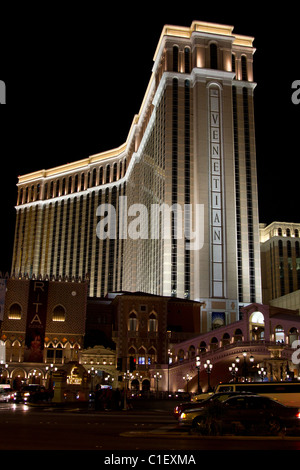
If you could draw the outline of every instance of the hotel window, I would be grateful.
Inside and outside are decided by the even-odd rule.
[[[117,163],[114,163],[113,168],[113,181],[117,181]]]
[[[92,172],[92,187],[96,186],[96,179],[97,171],[95,167]]]
[[[236,59],[235,54],[232,54],[232,72],[234,72],[235,74],[236,70]]]
[[[210,46],[210,68],[213,69],[218,69],[218,61],[217,52],[218,54],[217,45],[214,43],[212,43]]]
[[[84,190],[85,174],[83,173],[81,174],[80,185],[80,191],[83,191]]]
[[[110,165],[107,165],[106,170],[106,183],[107,185],[110,181]]]
[[[68,194],[71,194],[72,190],[72,177],[70,176],[68,180]]]
[[[174,72],[178,72],[178,62],[179,54],[179,50],[178,46],[174,46],[173,49],[173,70]]]
[[[189,47],[186,47],[184,50],[185,66],[185,73],[190,73],[190,51]]]
[[[246,56],[243,55],[241,58],[242,72],[242,79],[243,81],[247,81],[248,80],[247,65],[247,60]]]

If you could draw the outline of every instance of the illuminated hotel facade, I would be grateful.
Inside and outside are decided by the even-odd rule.
[[[253,98],[255,84],[253,80],[253,38],[234,34],[233,27],[194,21],[190,27],[164,26],[155,54],[152,74],[138,115],[134,117],[126,142],[118,148],[91,156],[83,160],[19,177],[15,240],[12,267],[12,272],[52,278],[89,278],[89,297],[100,297],[114,291],[138,291],[201,301],[210,323],[219,317],[220,324],[229,323],[238,319],[240,305],[261,301],[261,278]],[[152,206],[165,204],[173,208],[191,207],[193,224],[196,219],[196,206],[201,207],[203,240],[200,249],[189,250],[187,237],[175,237],[176,210],[171,211],[171,236],[167,239],[142,235],[135,239],[124,233],[121,226],[123,216],[142,224],[142,214],[130,212],[134,204],[141,204],[151,213]],[[97,235],[97,227],[101,219],[96,209],[103,204],[112,204],[117,214],[115,230],[116,236],[100,239]],[[162,221],[158,213],[154,232],[159,233]]]

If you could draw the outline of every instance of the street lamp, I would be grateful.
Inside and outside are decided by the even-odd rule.
[[[213,365],[212,365],[210,360],[208,358],[204,364],[204,367],[207,373],[208,379],[208,392],[210,392],[212,390],[210,384],[210,375],[212,371]]]
[[[229,365],[229,370],[233,378],[236,382],[237,371],[238,373],[238,368],[235,363],[231,363],[233,364],[230,366]]]
[[[265,372],[264,367],[260,367],[260,369],[258,371],[259,376],[261,377],[261,381],[263,382],[264,378],[266,375],[266,370]]]
[[[201,364],[200,357],[198,354],[196,357],[196,367],[198,371],[198,394],[202,393],[202,390],[200,386],[200,368]]]
[[[57,371],[57,367],[54,368],[54,364],[52,362],[50,365],[50,370],[48,366],[46,366],[46,368],[47,374],[49,370],[49,383],[48,388],[51,392],[53,389],[53,382],[52,377],[53,371]]]
[[[159,380],[163,379],[162,378],[162,375],[158,372],[154,374],[154,378],[156,381],[156,389],[158,395],[158,386]]]
[[[188,385],[189,381],[193,378],[187,373],[184,377],[183,375],[183,380],[186,380],[187,384],[187,394],[188,392]]]
[[[124,403],[123,410],[126,411],[127,409],[127,396],[128,386],[129,380],[132,380],[133,375],[128,369],[127,373],[125,372],[123,373],[124,387]]]
[[[88,370],[88,373],[91,378],[91,393],[93,392],[94,380],[95,372],[96,374],[94,367],[90,367],[92,368]]]
[[[247,351],[244,350],[242,353],[243,357],[244,357],[243,370],[244,381],[246,382],[247,381],[248,367],[246,361],[247,353],[248,355]],[[254,361],[254,357],[251,355],[249,359],[250,363],[252,364]]]

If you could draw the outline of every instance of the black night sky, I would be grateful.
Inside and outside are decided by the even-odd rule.
[[[291,83],[300,78],[298,26],[300,7],[281,4],[268,8],[261,2],[231,3],[231,9],[208,2],[208,6],[203,7],[203,2],[139,2],[113,3],[105,8],[103,2],[78,2],[69,6],[41,3],[31,6],[2,6],[0,41],[0,80],[5,80],[7,91],[7,107],[1,107],[0,119],[1,191],[1,237],[0,271],[10,270],[15,219],[16,185],[18,175],[80,159],[118,146],[125,141],[134,116],[139,110],[151,73],[153,63],[152,59],[164,24],[190,26],[193,20],[221,23],[234,26],[234,33],[255,36],[254,79],[257,83],[255,94],[256,134],[260,220],[267,223],[277,220],[299,222],[298,206],[300,106],[291,103]]]

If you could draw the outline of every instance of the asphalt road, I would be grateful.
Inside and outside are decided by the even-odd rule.
[[[194,451],[196,457],[199,451],[234,450],[300,450],[300,438],[274,438],[270,439],[258,438],[232,438],[227,436],[206,438],[198,436],[192,436],[177,429],[176,423],[169,411],[157,410],[121,411],[97,412],[75,410],[63,410],[59,411],[51,408],[36,408],[20,404],[18,405],[0,403],[0,450],[12,451],[21,450],[77,450],[120,451],[166,451],[170,453],[178,451]],[[108,451],[107,456],[112,455]]]

